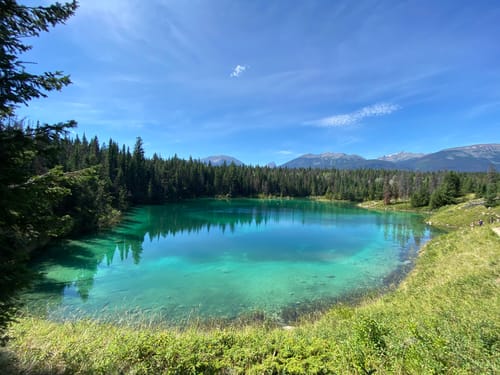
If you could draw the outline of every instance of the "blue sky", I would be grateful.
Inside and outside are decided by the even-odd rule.
[[[283,163],[305,153],[342,152],[372,158],[400,151],[433,152],[446,148],[481,143],[500,143],[500,1],[427,1],[338,1],[134,0],[80,0],[80,8],[68,22],[31,41],[33,49],[22,58],[38,64],[28,66],[31,71],[61,70],[71,75],[72,85],[18,110],[19,116],[34,121],[53,123],[73,119],[79,124],[75,132],[107,142],[110,137],[133,148],[137,135],[142,137],[148,155],[202,158],[210,155],[227,154],[249,164]],[[24,4],[37,5],[51,2],[25,0]]]

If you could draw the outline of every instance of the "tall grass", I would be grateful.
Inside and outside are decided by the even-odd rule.
[[[428,221],[445,225],[448,219],[450,228],[459,228],[433,240],[423,248],[414,269],[397,289],[385,295],[368,297],[356,305],[338,305],[318,317],[303,320],[293,327],[278,327],[266,323],[265,319],[250,323],[243,321],[240,325],[214,326],[210,329],[201,329],[195,325],[185,330],[122,326],[88,321],[57,323],[33,317],[23,317],[10,329],[13,339],[8,348],[15,361],[7,369],[32,374],[197,374],[201,373],[240,374],[329,374],[333,373],[346,374],[434,374],[495,374],[500,372],[500,305],[499,301],[500,271],[500,239],[488,224],[470,229],[469,222],[487,209],[476,206],[444,208]]]

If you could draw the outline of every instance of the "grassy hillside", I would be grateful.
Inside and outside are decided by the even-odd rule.
[[[484,224],[490,224],[494,227],[496,226],[500,227],[500,207],[491,208],[487,208],[482,204],[482,200],[471,200],[457,205],[444,207],[435,212],[429,220],[435,225],[445,228],[455,229],[469,227],[478,225],[479,220],[482,220]]]
[[[423,249],[411,274],[397,289],[379,298],[367,298],[358,306],[337,306],[318,318],[303,322],[294,327],[268,327],[265,323],[205,330],[194,327],[186,331],[158,330],[150,327],[138,328],[105,325],[89,321],[61,324],[24,316],[11,329],[13,339],[4,355],[2,368],[32,374],[60,373],[103,374],[179,373],[264,374],[282,373],[307,374],[353,373],[358,374],[421,374],[434,373],[457,374],[492,374],[500,372],[500,292],[500,237],[492,231],[493,225],[483,218],[485,225],[471,229],[470,222],[478,220],[482,214],[500,215],[499,210],[488,210],[482,206],[465,204],[444,208],[427,220],[455,230],[432,241]]]

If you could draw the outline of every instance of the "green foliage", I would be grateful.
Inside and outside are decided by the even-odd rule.
[[[100,176],[99,167],[91,167],[74,172],[66,173],[66,180],[64,186],[71,192],[58,207],[58,215],[71,218],[71,224],[70,231],[74,234],[79,234],[93,231],[106,226],[107,221],[113,218],[108,218],[109,213],[113,211],[111,204],[111,198],[107,184]]]
[[[430,201],[430,197],[428,187],[424,187],[419,190],[415,192],[411,195],[410,202],[411,206],[416,208],[419,207],[424,207],[429,205]]]
[[[498,184],[494,183],[489,183],[486,189],[485,200],[486,198],[485,205],[488,207],[495,207],[498,203],[497,197],[498,195]]]
[[[436,190],[430,195],[429,205],[431,209],[436,209],[443,206],[454,203],[454,200],[448,196],[447,196],[443,190]]]
[[[500,178],[494,167],[491,167],[488,171],[487,176],[487,180],[486,191],[484,196],[486,200],[486,207],[495,207],[499,202],[498,196],[500,191]]]
[[[461,183],[460,178],[457,172],[452,171],[445,174],[443,182],[441,188],[443,190],[444,194],[452,198],[458,197],[460,194]]]
[[[444,177],[443,181],[439,188],[433,191],[430,197],[429,204],[431,209],[435,209],[443,206],[452,204],[456,203],[456,199],[461,193],[460,186],[461,188],[461,181],[458,173],[454,172],[447,172]]]
[[[15,120],[15,108],[21,104],[27,104],[31,99],[47,96],[46,92],[60,89],[70,83],[69,77],[59,72],[48,72],[41,74],[32,74],[27,71],[19,55],[31,49],[29,45],[23,43],[23,39],[36,36],[70,17],[77,7],[76,1],[62,5],[57,3],[47,7],[30,7],[18,4],[15,0],[0,0],[0,195],[0,335],[3,335],[6,325],[11,320],[16,304],[16,292],[27,283],[29,279],[24,265],[30,249],[44,244],[47,238],[59,234],[67,224],[67,218],[54,215],[55,207],[69,191],[60,185],[63,178],[61,169],[51,170],[49,166],[53,161],[57,141],[66,128],[74,125],[74,123],[38,126],[34,129],[30,128],[24,129],[20,123]]]
[[[0,130],[0,273],[0,332],[4,329],[16,304],[16,292],[28,283],[29,275],[24,264],[27,259],[31,249],[44,245],[50,237],[56,236],[65,231],[67,224],[67,217],[54,215],[58,205],[69,192],[62,184],[65,179],[60,168],[46,170],[45,162],[51,159],[52,154],[51,141],[61,133],[63,128],[58,126],[52,127],[47,126],[43,128],[23,130],[19,127],[5,127]],[[43,174],[35,174],[34,168],[41,170]]]
[[[39,75],[26,72],[24,61],[20,60],[20,55],[32,48],[21,40],[30,37],[37,37],[42,32],[47,32],[50,26],[65,22],[74,12],[77,7],[76,1],[62,5],[58,3],[47,7],[30,7],[18,4],[16,0],[0,0],[0,44],[1,48],[0,61],[1,74],[0,79],[0,120],[3,121],[14,114],[15,107],[20,104],[27,104],[31,99],[46,96],[46,91],[59,90],[70,83],[69,77],[64,75],[60,72],[46,72]]]

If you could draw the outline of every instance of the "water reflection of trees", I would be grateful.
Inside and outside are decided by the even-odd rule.
[[[421,217],[413,214],[405,213],[393,213],[391,214],[382,214],[377,217],[377,224],[381,226],[384,230],[384,238],[393,240],[398,244],[401,249],[401,257],[408,257],[408,251],[413,250],[408,247],[412,246],[414,251],[418,250],[422,245],[424,240],[429,238],[430,234],[430,228],[423,222]]]
[[[336,225],[356,226],[360,216],[375,214],[346,204],[332,204],[321,202],[293,200],[272,200],[268,201],[242,200],[221,201],[207,199],[160,206],[146,206],[133,209],[117,228],[96,236],[83,238],[76,241],[64,241],[49,249],[35,261],[33,266],[42,272],[33,289],[33,293],[45,295],[49,299],[60,302],[65,293],[76,292],[81,299],[86,301],[93,287],[100,265],[112,266],[118,256],[120,261],[131,261],[136,264],[140,263],[144,249],[143,242],[184,234],[207,232],[214,230],[235,232],[238,227],[251,226],[264,226],[272,222],[277,223],[284,219],[305,224]],[[424,238],[428,237],[429,233],[421,218],[412,214],[390,213],[376,213],[376,224],[383,228],[385,238],[395,240],[402,249],[401,257],[406,257],[409,244],[413,242],[417,249]],[[60,281],[53,279],[45,272],[54,267],[64,270],[64,280]]]
[[[54,246],[49,248],[40,256],[34,258],[32,262],[34,267],[39,271],[37,278],[34,280],[33,287],[30,293],[43,296],[46,298],[36,298],[47,303],[60,302],[64,293],[66,287],[73,286],[82,300],[87,300],[94,283],[95,275],[102,256],[96,256],[95,252],[89,248],[93,242],[92,240],[87,240],[84,246],[83,242],[67,241],[61,242]],[[53,267],[57,267],[64,270],[65,280],[61,280],[52,277],[48,272]]]
[[[230,201],[210,200],[203,200],[165,206],[149,206],[144,208],[147,212],[144,216],[143,226],[144,232],[148,234],[150,240],[160,237],[185,233],[197,233],[216,229],[224,232],[228,230],[233,233],[237,227],[252,225],[260,226],[272,222],[278,222],[284,217],[290,218],[304,222],[317,218],[319,214],[334,214],[339,218],[348,212],[352,214],[353,207],[348,205],[332,205],[314,201],[280,200],[261,201],[251,200],[234,200]]]

